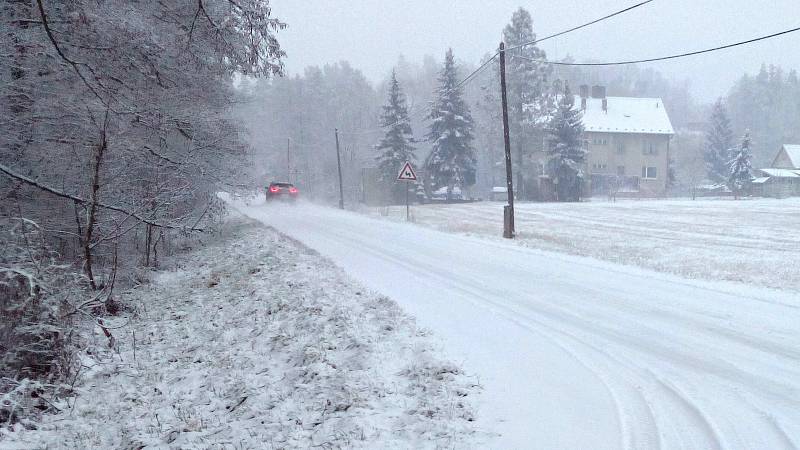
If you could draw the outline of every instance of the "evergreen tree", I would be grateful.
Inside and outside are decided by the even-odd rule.
[[[666,187],[668,190],[676,186],[677,182],[677,177],[676,162],[674,157],[670,155],[668,162],[667,180]]]
[[[559,101],[557,111],[551,120],[547,129],[550,139],[548,170],[556,188],[557,197],[559,201],[580,201],[584,176],[583,169],[588,151],[583,147],[581,139],[584,129],[582,121],[582,111],[574,106],[574,98],[567,84],[563,95]]]
[[[376,156],[381,177],[384,182],[394,183],[398,173],[406,161],[416,161],[415,148],[411,145],[413,141],[413,134],[409,119],[405,96],[402,91],[394,70],[390,80],[388,100],[383,109],[380,125],[386,129],[386,134],[376,147],[380,154]],[[393,191],[394,200],[399,201],[406,183],[398,184]]]
[[[548,78],[552,72],[552,66],[544,62],[547,54],[535,45],[527,45],[514,49],[514,47],[535,41],[536,35],[533,31],[533,21],[530,13],[522,7],[513,13],[511,21],[503,30],[503,39],[507,48],[511,48],[506,55],[509,108],[509,124],[516,157],[515,166],[516,171],[515,178],[520,198],[532,198],[535,194],[535,177],[526,177],[531,168],[526,163],[531,152],[541,147],[546,117],[550,116],[551,110],[548,106]]]
[[[735,152],[733,159],[729,163],[730,171],[729,169],[728,186],[733,192],[737,199],[742,191],[746,190],[753,178],[751,159],[752,161],[751,142],[749,131],[743,137],[739,147]]]
[[[455,186],[462,187],[475,185],[476,161],[475,151],[472,146],[474,122],[468,106],[463,99],[462,88],[456,87],[458,80],[452,49],[449,49],[446,54],[444,66],[438,78],[439,86],[436,99],[433,103],[429,117],[431,121],[430,128],[427,138],[432,144],[432,150],[425,163],[429,183],[434,190],[446,186],[449,199]]]
[[[729,171],[729,162],[731,158],[731,150],[733,146],[733,135],[725,107],[721,98],[714,105],[711,114],[709,128],[706,134],[706,141],[704,158],[706,163],[707,174],[709,179],[714,182],[727,182]]]
[[[784,144],[800,141],[800,84],[796,71],[784,71],[781,67],[762,65],[761,69],[755,76],[745,75],[731,89],[726,101],[734,135],[740,135],[749,130],[752,139],[760,144],[753,151],[754,164],[765,166],[771,164],[777,150]]]

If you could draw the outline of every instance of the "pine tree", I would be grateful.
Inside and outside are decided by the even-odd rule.
[[[506,53],[510,129],[516,157],[515,166],[515,181],[518,187],[518,193],[521,198],[532,198],[535,194],[534,177],[526,177],[530,168],[527,163],[530,152],[540,147],[544,133],[543,119],[552,112],[548,106],[548,79],[552,72],[552,66],[545,63],[546,53],[535,45],[527,45],[514,49],[514,47],[534,42],[537,36],[533,31],[533,21],[530,13],[522,7],[513,13],[511,21],[503,30],[503,39],[507,48],[513,48]]]
[[[436,99],[433,103],[429,117],[432,121],[427,138],[432,144],[432,150],[426,161],[425,165],[429,182],[434,190],[443,187],[447,187],[448,199],[452,194],[454,187],[465,187],[475,184],[476,162],[475,152],[472,146],[474,122],[468,106],[463,99],[463,93],[460,87],[456,87],[458,80],[452,49],[449,49],[446,54],[444,66],[438,78],[439,86]]]
[[[582,111],[574,107],[574,98],[567,84],[561,98],[558,103],[558,109],[549,124],[547,131],[550,137],[548,170],[556,187],[556,191],[559,201],[580,201],[584,176],[583,167],[586,159],[587,151],[583,146],[581,140],[584,129],[582,121]]]
[[[380,125],[386,129],[386,134],[375,148],[381,153],[376,158],[382,181],[394,183],[398,173],[406,161],[416,161],[415,148],[411,145],[413,141],[413,134],[409,119],[405,96],[402,91],[394,70],[393,69],[390,81],[388,99],[387,103],[383,108]],[[392,193],[395,201],[403,200],[399,197],[404,194],[403,189],[407,183],[398,184]]]
[[[729,188],[733,191],[736,198],[738,199],[740,193],[746,190],[753,178],[751,159],[752,161],[751,140],[749,132],[745,132],[739,147],[735,152],[733,159],[729,163],[729,176],[727,180]]]
[[[677,175],[676,162],[674,157],[670,155],[668,162],[667,180],[666,185],[667,190],[671,189],[677,185]]]
[[[727,181],[729,172],[729,162],[731,159],[731,150],[733,146],[733,133],[731,129],[731,125],[724,105],[722,99],[718,99],[713,107],[710,120],[709,128],[706,134],[706,141],[704,158],[706,163],[707,174],[710,181],[721,183]]]

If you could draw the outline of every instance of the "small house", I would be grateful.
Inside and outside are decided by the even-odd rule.
[[[758,196],[782,198],[792,196],[800,196],[800,145],[794,145],[784,144],[778,152],[770,168],[756,169],[755,174],[756,178],[752,181],[753,194]]]

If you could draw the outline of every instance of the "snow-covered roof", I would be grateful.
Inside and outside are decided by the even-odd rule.
[[[507,193],[507,187],[500,187],[496,186],[492,188],[492,192],[495,193]]]
[[[767,182],[770,178],[771,177],[758,177],[760,178],[756,178],[751,181],[752,184],[763,184]]]
[[[714,184],[702,184],[697,186],[697,189],[704,191],[712,191],[731,192],[727,185],[723,183],[716,183]]]
[[[796,168],[800,168],[800,145],[784,144],[783,148],[785,151],[791,162],[792,166]]]
[[[585,130],[591,132],[636,133],[673,135],[674,130],[662,100],[657,98],[607,97],[608,106],[607,111],[603,111],[601,98],[587,98],[583,119]],[[575,108],[581,108],[581,96],[575,95]]]
[[[771,177],[792,178],[800,178],[800,170],[781,169],[775,168],[765,168],[763,169],[759,169],[759,171]]]

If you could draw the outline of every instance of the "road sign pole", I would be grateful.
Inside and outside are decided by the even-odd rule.
[[[409,187],[409,183],[417,181],[417,176],[410,161],[406,161],[398,174],[397,181],[406,183],[405,186],[406,210],[406,217],[407,221],[410,221],[410,214]]]
[[[405,186],[406,208],[406,217],[407,221],[410,221],[410,216],[409,195],[409,182],[405,182]]]
[[[339,189],[340,196],[339,203],[339,208],[344,210],[343,187],[342,174],[340,153],[339,138],[338,127],[335,131],[336,146],[337,162],[338,171]]]
[[[510,143],[510,136],[508,118],[508,106],[507,101],[505,43],[501,42],[499,51],[501,87],[502,112],[504,139],[505,157],[508,205],[504,207],[504,238],[514,238],[515,234],[514,215],[514,197],[512,173],[512,167]]]

